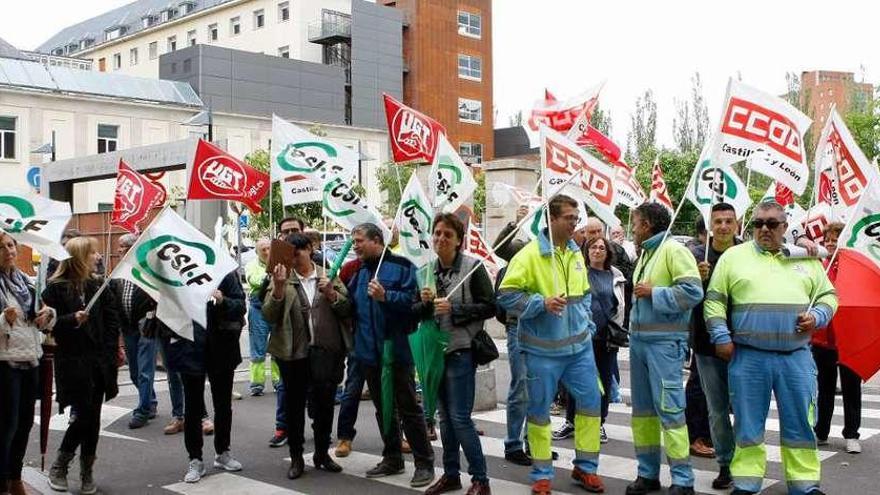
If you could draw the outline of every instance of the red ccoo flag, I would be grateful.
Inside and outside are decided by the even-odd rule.
[[[139,224],[147,218],[152,207],[163,204],[166,195],[164,189],[129,167],[121,158],[118,165],[118,170],[114,206],[110,221],[111,225],[118,226],[134,234],[139,232]]]
[[[659,156],[655,160],[652,171],[652,181],[649,201],[661,204],[669,210],[671,215],[674,211],[674,207],[670,198],[669,197],[665,181],[659,161]]]
[[[256,169],[234,157],[210,143],[203,140],[199,140],[194,159],[188,195],[188,199],[213,199],[237,201],[243,203],[255,213],[262,212],[259,202],[267,194],[270,182],[269,175]]]
[[[445,128],[437,121],[405,105],[386,94],[383,93],[386,117],[394,162],[398,164],[419,163],[433,163],[438,147],[440,134],[446,134]]]

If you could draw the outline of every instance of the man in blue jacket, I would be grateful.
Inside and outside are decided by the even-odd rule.
[[[428,439],[423,411],[416,398],[413,360],[407,336],[417,328],[417,319],[412,306],[419,300],[415,266],[409,260],[386,251],[380,267],[379,261],[385,248],[382,232],[378,226],[368,223],[357,226],[352,232],[354,250],[362,263],[347,286],[353,309],[355,340],[354,356],[365,375],[376,410],[377,420],[381,430],[383,424],[381,387],[383,347],[386,340],[391,340],[393,348],[393,382],[396,410],[387,431],[383,431],[383,460],[366,474],[370,479],[402,473],[404,469],[398,415],[402,418],[404,431],[411,446],[416,468],[410,484],[414,487],[426,486],[434,480],[434,454]]]

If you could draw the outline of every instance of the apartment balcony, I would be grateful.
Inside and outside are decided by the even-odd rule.
[[[311,22],[308,27],[308,38],[310,42],[325,45],[332,45],[340,43],[351,43],[351,20],[350,16],[340,16],[329,16],[317,21]]]

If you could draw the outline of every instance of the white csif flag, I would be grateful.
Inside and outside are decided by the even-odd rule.
[[[441,134],[438,149],[430,171],[429,188],[433,198],[432,206],[444,212],[453,212],[472,196],[477,185],[470,170],[449,142],[445,135]]]
[[[34,193],[8,189],[0,191],[0,230],[6,232],[17,241],[34,249],[42,254],[58,260],[63,260],[69,258],[69,254],[60,241],[61,237],[71,218],[71,209],[70,204],[66,202],[54,201]]]

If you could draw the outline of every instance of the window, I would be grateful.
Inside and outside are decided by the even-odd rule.
[[[278,56],[284,58],[290,58],[289,48],[289,44],[284,46],[278,48]]]
[[[240,18],[241,17],[237,16],[230,19],[230,34],[233,36],[240,34],[241,30]]]
[[[459,77],[479,81],[481,80],[481,61],[480,57],[460,54],[458,56],[458,73]]]
[[[100,153],[112,152],[117,150],[118,140],[118,133],[119,127],[115,125],[98,124],[98,129],[97,152]]]
[[[219,34],[218,25],[215,23],[208,26],[208,37],[210,41],[217,41],[219,37]]]
[[[196,6],[194,2],[186,1],[188,2],[181,2],[180,6],[181,14],[181,15],[185,15],[190,13],[194,11]]]
[[[187,32],[187,42],[188,46],[192,46],[196,45],[197,41],[196,34],[196,30],[192,30]]]
[[[121,68],[122,64],[122,60],[121,55],[120,53],[115,53],[112,57],[113,70],[118,70]]]
[[[105,33],[105,40],[109,41],[115,39],[119,38],[120,36],[124,34],[124,29],[123,27],[119,27],[114,29],[113,29]]]
[[[278,16],[279,22],[285,22],[289,20],[290,16],[289,2],[285,1],[278,4]]]
[[[176,49],[177,44],[176,43],[176,36],[172,36],[167,38],[167,52],[174,52]]]
[[[133,66],[138,64],[138,49],[136,48],[131,48],[130,50],[129,57],[130,65]]]
[[[482,144],[478,143],[460,142],[459,147],[459,153],[465,163],[482,163]]]
[[[461,35],[477,38],[481,37],[481,15],[458,10],[458,33]]]
[[[261,9],[253,12],[253,16],[254,30],[260,29],[264,27],[265,23],[265,16],[264,11],[265,10]]]
[[[480,101],[463,98],[458,98],[458,113],[460,121],[474,123],[482,123],[482,104]]]
[[[158,42],[151,42],[148,47],[149,55],[149,59],[152,60],[156,59],[158,55]]]
[[[11,160],[16,158],[16,117],[0,116],[0,159],[6,159]]]
[[[183,61],[183,65],[182,70],[184,74],[189,74],[192,70],[192,61],[189,57]]]

